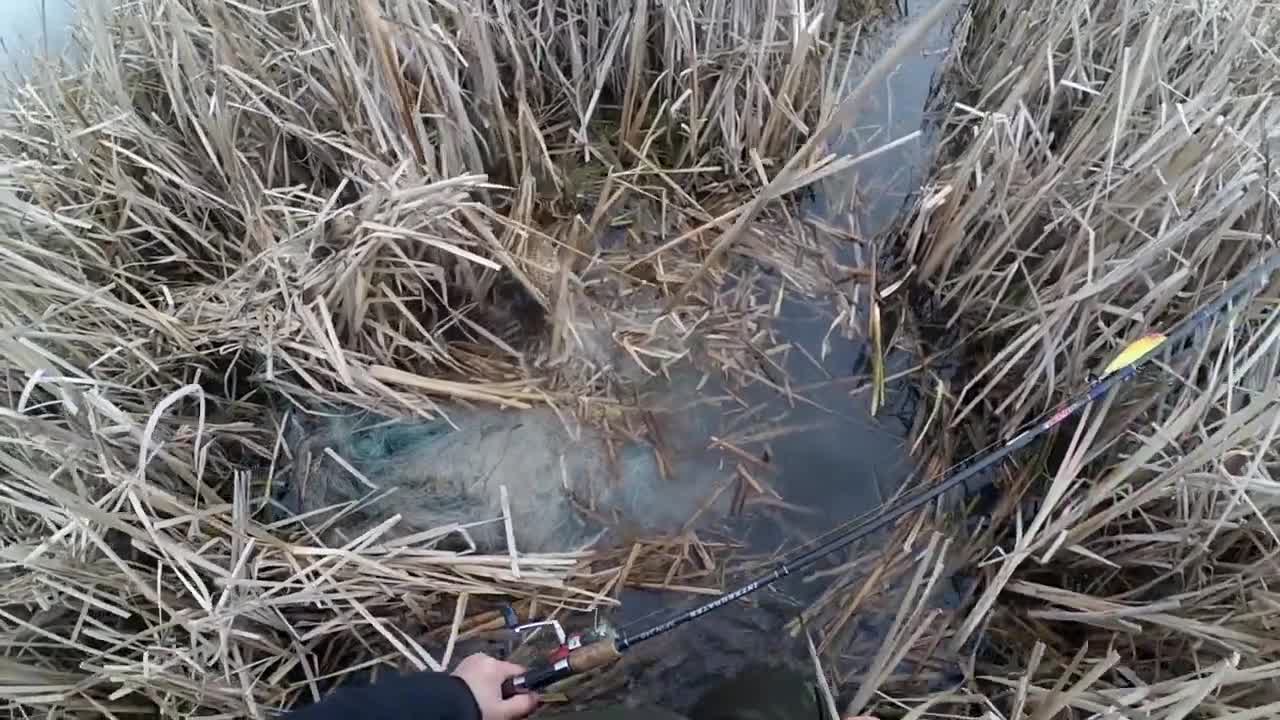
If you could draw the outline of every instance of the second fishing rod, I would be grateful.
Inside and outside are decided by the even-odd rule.
[[[1274,252],[1226,288],[1218,298],[1201,306],[1166,333],[1150,332],[1127,346],[1106,367],[1101,376],[1060,405],[1036,419],[1000,445],[978,453],[950,469],[928,489],[885,508],[867,518],[851,521],[808,543],[777,563],[771,571],[710,601],[639,632],[565,637],[557,623],[538,623],[534,625],[555,624],[562,638],[560,646],[543,662],[531,668],[526,674],[510,678],[503,684],[503,697],[539,690],[568,677],[606,665],[632,647],[666,633],[766,587],[886,527],[910,513],[925,506],[971,480],[970,491],[992,484],[995,473],[981,474],[1056,427],[1134,376],[1163,350],[1175,354],[1187,349],[1183,344],[1252,287],[1264,285],[1272,272],[1280,266],[1280,252]]]

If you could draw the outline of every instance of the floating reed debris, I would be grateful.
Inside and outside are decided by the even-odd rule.
[[[0,696],[14,714],[99,713],[109,716],[260,717],[319,695],[354,673],[443,666],[466,634],[492,623],[492,599],[512,596],[540,613],[608,606],[622,585],[703,590],[718,579],[717,546],[691,534],[610,554],[452,552],[446,545],[475,545],[474,527],[458,521],[401,534],[394,513],[335,541],[331,530],[369,504],[367,497],[282,517],[273,498],[298,466],[288,418],[340,416],[356,408],[388,417],[434,419],[453,406],[496,412],[537,408],[596,424],[612,419],[639,387],[680,365],[730,387],[762,377],[757,363],[775,347],[771,322],[785,293],[827,293],[842,276],[831,250],[842,238],[795,212],[803,188],[853,162],[832,156],[792,157],[833,114],[847,85],[859,14],[887,9],[831,0],[786,7],[771,0],[671,4],[616,0],[414,2],[141,0],[112,9],[90,2],[79,34],[84,66],[48,65],[14,97],[0,133],[0,358],[5,370],[0,495]],[[712,246],[784,164],[791,168],[784,194],[750,206],[755,219],[713,257]],[[332,447],[315,448],[367,491],[374,481]]]
[[[1276,247],[1276,38],[1280,11],[1273,3],[1138,2],[1127,0],[1003,3],[976,0],[961,18],[938,103],[946,112],[943,143],[930,182],[883,252],[938,310],[919,324],[919,341],[948,361],[929,370],[920,423],[925,466],[940,468],[1013,433],[1103,368],[1128,343],[1179,320]],[[810,615],[827,633],[820,646],[839,659],[851,692],[850,715],[869,708],[884,716],[1036,718],[1253,718],[1280,712],[1280,646],[1276,642],[1277,483],[1280,479],[1280,279],[1274,276],[1181,348],[1169,348],[1156,369],[1094,406],[1050,444],[1004,465],[995,496],[972,499],[960,512],[923,514],[900,524],[871,569],[875,587],[868,590],[866,561],[850,568]],[[876,602],[901,606],[871,663],[850,648],[872,641],[847,618],[876,609]],[[933,526],[965,541],[952,543],[940,592],[922,601],[918,590],[935,577],[942,549],[930,536]]]

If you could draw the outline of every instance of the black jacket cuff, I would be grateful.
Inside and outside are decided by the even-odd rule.
[[[384,679],[372,685],[354,688],[341,688],[317,703],[292,711],[285,716],[285,720],[418,720],[482,720],[478,703],[464,681],[454,676],[441,673],[424,672]]]

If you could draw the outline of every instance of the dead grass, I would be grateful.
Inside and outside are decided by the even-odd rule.
[[[997,477],[1000,493],[946,514],[935,510],[903,522],[878,553],[842,575],[812,615],[854,685],[850,714],[869,708],[889,717],[1108,718],[1256,718],[1280,711],[1280,650],[1276,601],[1280,407],[1280,279],[1274,275],[1183,346],[1163,353],[1158,368],[1098,404],[1044,447],[1006,464]],[[888,241],[899,270],[939,311],[916,326],[915,341],[956,361],[931,367],[924,379],[930,400],[920,409],[924,468],[941,469],[968,453],[1007,438],[1098,372],[1121,348],[1151,329],[1168,328],[1276,248],[1274,235],[1277,7],[1271,3],[1031,2],[971,4],[958,28],[941,98],[947,117],[939,160],[918,204]],[[848,622],[888,598],[901,606],[871,663],[852,649],[869,640]],[[943,564],[935,526],[955,538]],[[920,593],[941,571],[946,592]]]
[[[44,66],[0,126],[0,346],[6,395],[1,453],[0,695],[11,713],[259,717],[320,694],[353,672],[446,666],[459,640],[494,625],[493,601],[510,596],[535,615],[608,606],[622,585],[703,590],[720,579],[716,546],[692,534],[607,555],[479,555],[441,551],[439,541],[467,533],[454,526],[391,540],[395,517],[337,548],[320,539],[333,513],[282,522],[268,512],[272,489],[290,462],[276,410],[357,406],[389,415],[433,415],[440,401],[515,408],[548,403],[586,417],[675,363],[693,363],[729,386],[765,379],[758,364],[774,348],[771,321],[785,293],[822,293],[847,274],[832,257],[836,236],[795,212],[804,187],[859,161],[819,153],[812,139],[837,116],[861,15],[884,10],[831,0],[797,7],[773,2],[398,2],[143,0],[109,11],[94,2],[82,30],[84,69]],[[745,202],[761,186],[771,190],[762,202]]]
[[[534,615],[609,605],[622,584],[703,590],[721,579],[716,545],[692,535],[606,554],[481,556],[438,549],[460,526],[389,541],[387,523],[337,548],[323,543],[320,518],[274,523],[263,511],[274,476],[289,462],[268,412],[276,407],[359,406],[390,414],[435,414],[439,400],[513,407],[547,402],[588,415],[635,380],[687,361],[731,384],[763,380],[780,292],[823,293],[851,274],[831,258],[832,234],[794,212],[800,190],[859,161],[822,153],[821,136],[838,124],[857,27],[838,24],[847,8],[830,1],[801,11],[774,3],[274,3],[143,0],[86,23],[87,70],[46,73],[3,128],[0,308],[5,374],[0,631],[3,696],[15,714],[265,716],[363,670],[444,666],[462,639],[495,627],[492,599],[515,596]],[[1092,410],[1053,444],[1002,469],[995,503],[913,517],[884,540],[885,552],[823,574],[832,587],[807,617],[852,712],[914,717],[1219,719],[1269,717],[1280,702],[1274,581],[1280,338],[1275,279],[1159,369]],[[1270,3],[1027,2],[1014,9],[980,0],[967,9],[949,67],[943,149],[927,192],[881,255],[902,261],[873,291],[916,285],[940,310],[941,336],[916,327],[921,342],[967,361],[962,367],[927,367],[919,431],[927,469],[1005,436],[1056,402],[1131,339],[1180,318],[1275,245],[1267,234],[1276,10]],[[879,609],[886,619],[873,643],[855,621]]]

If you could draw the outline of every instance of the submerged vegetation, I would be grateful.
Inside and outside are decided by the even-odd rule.
[[[919,297],[893,342],[917,346],[923,402],[914,431],[923,477],[1011,433],[1083,383],[1129,341],[1179,318],[1273,248],[1270,148],[1279,10],[1266,2],[976,0],[962,11],[936,101],[942,121],[938,159],[915,206],[875,248],[885,267],[848,268],[837,248],[854,238],[799,211],[808,187],[858,164],[818,142],[840,124],[844,95],[883,78],[855,76],[863,19],[893,9],[842,3],[585,1],[444,3],[139,0],[107,14],[94,3],[82,31],[84,69],[48,68],[19,94],[0,136],[0,318],[6,385],[0,492],[0,694],[15,711],[263,717],[376,667],[441,668],[467,638],[501,626],[491,600],[511,595],[528,614],[612,606],[623,586],[704,588],[721,578],[719,545],[693,534],[603,552],[479,554],[444,549],[457,525],[390,538],[395,519],[338,542],[325,533],[358,502],[289,519],[271,512],[274,487],[293,462],[281,415],[371,412],[433,419],[446,407],[552,407],[557,415],[629,434],[645,424],[627,415],[638,385],[690,366],[733,393],[747,383],[785,388],[773,319],[787,294],[835,298],[842,332],[866,331],[880,346],[879,305]],[[877,552],[823,573],[830,587],[804,617],[850,711],[917,717],[1261,718],[1280,708],[1273,528],[1280,398],[1276,279],[1175,358],[1086,413],[1071,433],[1002,467],[998,494],[904,520]],[[867,641],[853,617],[893,604],[888,632]],[[873,278],[868,313],[856,313],[849,278]]]

